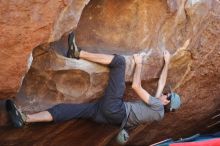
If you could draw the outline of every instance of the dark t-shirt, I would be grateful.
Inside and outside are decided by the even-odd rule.
[[[127,117],[129,114],[128,120],[126,124],[127,127],[134,126],[148,122],[158,121],[162,119],[164,116],[164,107],[161,101],[157,98],[150,96],[149,100],[149,104],[146,103],[142,101],[130,102],[125,102],[126,111]],[[129,113],[130,111],[130,115]]]

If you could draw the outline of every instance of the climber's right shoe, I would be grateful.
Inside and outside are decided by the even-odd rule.
[[[11,119],[14,126],[14,127],[19,128],[23,127],[27,118],[26,119],[26,115],[21,112],[16,106],[14,102],[11,100],[7,100],[6,103],[6,109]]]
[[[79,59],[79,57],[81,49],[77,47],[76,43],[75,42],[75,36],[73,32],[71,32],[68,37],[68,42],[69,50],[68,48],[67,56],[68,58],[72,58]]]

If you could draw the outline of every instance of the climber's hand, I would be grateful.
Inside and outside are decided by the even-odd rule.
[[[136,64],[142,64],[142,59],[143,61],[142,56],[141,54],[140,54],[134,54],[133,57]]]
[[[171,58],[171,53],[170,55],[169,51],[166,50],[164,51],[163,52],[165,63],[169,63]]]

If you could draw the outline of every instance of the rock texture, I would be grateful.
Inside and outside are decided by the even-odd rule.
[[[81,13],[82,7],[78,9],[65,10],[64,5],[59,10],[64,13],[58,15],[59,11],[53,16],[44,19],[53,21],[51,29],[45,28],[51,34],[49,35],[36,31],[37,38],[41,36],[45,39],[38,39],[38,43],[31,38],[28,42],[32,48],[27,49],[26,54],[18,51],[13,55],[23,55],[21,65],[28,66],[25,60],[34,46],[32,66],[25,77],[20,90],[15,99],[20,108],[26,112],[30,113],[46,109],[60,102],[70,102],[74,103],[87,102],[91,102],[101,96],[108,79],[108,68],[100,65],[81,60],[75,60],[64,57],[67,46],[67,35],[64,33],[76,27],[76,41],[78,46],[85,50],[93,52],[116,53],[126,56],[127,65],[126,70],[126,75],[127,87],[125,95],[126,101],[138,98],[131,89],[130,84],[134,65],[131,57],[132,53],[145,52],[144,67],[142,73],[143,87],[149,91],[152,95],[155,93],[156,83],[163,65],[163,60],[162,51],[167,48],[172,54],[172,58],[169,70],[168,81],[172,88],[182,96],[182,108],[177,113],[168,113],[162,121],[163,122],[141,125],[129,132],[131,137],[127,145],[137,146],[146,145],[171,137],[175,138],[187,136],[195,133],[210,130],[205,127],[211,122],[209,119],[216,111],[219,106],[220,86],[220,4],[219,0],[156,0],[138,1],[134,0],[130,1],[123,0],[119,1],[115,0],[93,0],[85,7],[77,26],[76,25],[79,18],[74,18],[75,22],[67,25],[68,18],[74,19],[69,11],[77,12],[77,17]],[[0,145],[103,145],[117,145],[113,137],[117,134],[118,128],[113,126],[97,124],[89,121],[78,120],[75,120],[60,124],[35,124],[28,128],[22,129],[14,129],[9,126],[4,126],[0,131]],[[14,83],[21,80],[25,67],[20,70],[16,70],[16,80],[10,80],[11,83],[7,83],[7,88],[0,88],[2,91],[2,99],[6,95],[13,95],[20,85]],[[3,108],[3,100],[0,107],[2,108],[0,113],[1,125],[7,125],[8,121]],[[86,2],[81,3],[76,1],[64,1],[62,4],[68,3],[70,8],[75,3],[84,6]],[[28,28],[24,27],[26,36],[32,34]],[[15,43],[11,43],[14,50],[20,46]],[[4,56],[4,60],[10,59],[14,63],[17,61]],[[5,66],[1,65],[2,69],[6,70],[10,65]],[[0,74],[0,77],[5,80],[6,74]],[[22,22],[22,27],[29,23]],[[63,36],[59,41],[53,42],[61,37],[62,34]],[[46,9],[44,5],[38,8]],[[19,48],[23,51],[25,45]],[[8,49],[3,49],[2,54]],[[3,43],[6,47],[9,44]],[[17,87],[12,88],[11,84]],[[51,2],[53,6],[57,4]],[[49,139],[53,139],[52,143]]]
[[[63,33],[67,32],[72,29],[75,29],[81,15],[82,10],[88,2],[88,0],[83,1],[71,0],[55,1],[51,0],[43,1],[38,0],[22,1],[13,0],[9,1],[1,1],[0,6],[0,49],[1,47],[0,58],[0,99],[8,98],[10,96],[15,96],[19,89],[21,85],[24,76],[28,69],[31,64],[32,58],[31,53],[34,48],[42,43],[54,41],[60,38]]]

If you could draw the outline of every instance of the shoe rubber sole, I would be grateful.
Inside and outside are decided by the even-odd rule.
[[[72,58],[79,59],[79,52],[82,50],[76,46],[75,41],[75,36],[73,32],[71,32],[68,37],[68,44],[69,48],[66,56],[69,58]]]

